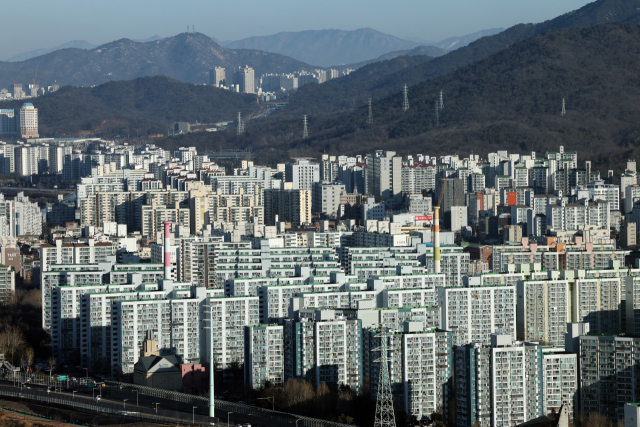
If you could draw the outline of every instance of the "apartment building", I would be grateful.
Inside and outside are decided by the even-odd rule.
[[[404,321],[397,330],[386,330],[384,337],[380,335],[383,330],[375,328],[365,330],[369,366],[367,370],[371,386],[371,393],[374,397],[378,390],[382,339],[387,339],[388,359],[388,368],[394,402],[409,415],[421,420],[429,417],[440,408],[447,407],[454,394],[452,385],[453,369],[453,352],[451,332],[433,328],[424,328],[421,322]]]
[[[517,285],[517,339],[525,341],[536,341],[554,346],[563,345],[565,338],[566,325],[571,319],[571,298],[568,280],[550,279],[552,280],[529,280],[519,281]]]
[[[624,407],[625,403],[640,401],[640,365],[638,361],[640,357],[640,338],[614,335],[594,335],[590,334],[579,336],[580,372],[580,408],[584,415],[595,413],[602,414],[613,420],[622,420],[624,415]]]
[[[271,384],[274,386],[281,386],[284,382],[284,343],[283,326],[273,325],[250,325],[244,327],[244,360],[245,386],[249,389],[259,389],[267,384]]]
[[[299,378],[310,381],[317,388],[323,382],[330,386],[348,385],[353,390],[358,393],[362,391],[363,381],[363,372],[362,321],[355,319],[350,319],[339,315],[333,310],[318,310],[314,320],[303,317],[296,319],[287,319],[284,324],[285,356],[284,379]]]
[[[199,363],[201,355],[200,340],[201,333],[200,329],[206,297],[206,289],[193,287],[188,291],[184,291],[187,295],[179,295],[177,290],[172,289],[170,281],[161,282],[159,285],[167,296],[163,299],[133,300],[119,300],[114,302],[111,307],[112,352],[111,363],[111,374],[118,372],[126,374],[132,373],[140,355],[143,341],[148,338],[156,340],[160,355],[174,354],[182,364]]]
[[[461,346],[470,343],[490,344],[492,334],[499,334],[506,335],[514,339],[516,335],[516,287],[512,285],[501,285],[495,286],[451,287],[437,289],[438,295],[438,305],[441,310],[441,329],[452,331],[453,346]]]
[[[296,190],[312,190],[313,183],[320,181],[320,165],[311,163],[309,160],[298,159],[295,164],[291,164],[287,163],[285,169],[285,177],[286,183],[291,183],[291,189]]]
[[[279,222],[289,222],[294,226],[298,226],[311,223],[312,213],[312,194],[310,190],[301,190],[297,189],[289,190],[279,190],[269,189],[264,191],[264,225],[272,226]]]
[[[490,346],[472,343],[457,347],[455,351],[456,417],[455,422],[456,426],[468,426],[476,423],[483,427],[504,426],[516,425],[541,416],[559,412],[560,406],[565,405],[572,417],[576,417],[578,384],[577,354],[566,353],[563,348],[547,348],[536,343],[516,342],[508,336],[493,333]]]
[[[1,264],[0,265],[0,304],[8,304],[11,300],[15,292],[15,276],[16,272],[13,267]]]

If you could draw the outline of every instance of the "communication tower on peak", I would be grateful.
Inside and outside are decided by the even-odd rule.
[[[404,98],[402,106],[403,110],[403,111],[407,111],[409,109],[408,92],[407,86],[405,83],[403,93],[404,91]]]

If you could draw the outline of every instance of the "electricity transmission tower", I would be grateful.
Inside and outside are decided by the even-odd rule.
[[[369,107],[368,113],[367,125],[371,125],[373,124],[372,105],[372,101],[370,97],[368,104],[368,109]]]
[[[407,86],[405,83],[404,88],[404,98],[402,106],[403,110],[403,111],[407,111],[409,109],[408,92]]]
[[[238,114],[238,123],[237,134],[240,135],[244,133],[244,124],[241,117],[241,113],[239,111]]]
[[[566,115],[565,102],[565,98],[563,98],[562,103],[562,107],[561,116],[565,116]]]
[[[438,127],[439,125],[439,111],[440,109],[439,104],[437,99],[435,102],[434,108],[435,112],[435,126]]]
[[[441,89],[440,93],[439,102],[439,108],[441,111],[444,107],[443,100],[443,93]]]
[[[388,368],[387,339],[387,333],[384,328],[376,337],[379,337],[381,345],[378,349],[374,349],[380,351],[380,358],[374,362],[380,363],[378,386],[377,392],[376,409],[374,427],[396,427],[395,420],[393,403],[390,384],[390,380]]]
[[[308,116],[304,115],[303,122],[304,126],[303,131],[303,138],[307,138],[308,136],[307,121],[307,117]]]

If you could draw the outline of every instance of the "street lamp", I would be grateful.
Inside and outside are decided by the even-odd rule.
[[[298,421],[302,420],[300,419],[296,419],[295,422],[296,427],[298,426]]]
[[[160,403],[154,403],[155,407],[156,415],[158,412],[158,407]]]
[[[259,398],[256,400],[268,400],[272,402],[272,410],[275,410],[275,400],[273,396],[269,396],[271,397]]]
[[[72,391],[73,395],[72,393],[73,399],[73,408],[75,408],[75,393],[77,393],[77,391]]]
[[[136,389],[134,390],[133,390],[136,394],[136,406],[139,406],[139,404],[138,400],[139,396],[138,392],[140,392]]]
[[[126,409],[126,401],[129,399],[123,399],[123,409]]]
[[[229,426],[229,418],[230,414],[234,413],[232,412],[228,412],[228,419],[227,426]]]
[[[196,425],[195,424],[195,408],[197,408],[197,406],[193,406],[192,413],[192,424]]]

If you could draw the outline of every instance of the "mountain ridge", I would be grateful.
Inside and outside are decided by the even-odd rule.
[[[640,79],[636,76],[640,63],[640,23],[610,23],[587,28],[553,29],[517,43],[485,59],[412,87],[409,91],[409,111],[402,110],[402,93],[393,94],[373,104],[373,126],[367,126],[368,107],[362,107],[354,111],[335,115],[307,117],[309,137],[302,139],[301,117],[284,117],[276,121],[257,121],[246,127],[244,135],[238,136],[228,131],[217,135],[190,135],[175,141],[160,141],[165,144],[232,146],[238,148],[251,148],[256,155],[274,159],[287,153],[291,156],[317,156],[321,153],[362,154],[378,149],[390,149],[402,154],[418,152],[431,155],[450,153],[467,154],[471,152],[483,155],[498,149],[520,152],[554,150],[560,145],[594,159],[594,167],[601,170],[614,169],[622,159],[640,155],[640,125],[636,122],[640,112]],[[434,105],[441,89],[444,94],[444,109],[439,112],[440,125],[436,127]],[[560,115],[562,98],[566,99],[567,116]]]
[[[144,135],[164,133],[177,121],[208,123],[233,120],[239,110],[245,117],[249,117],[260,109],[255,95],[235,93],[215,87],[185,83],[162,76],[144,77],[127,81],[115,81],[89,88],[65,86],[54,92],[29,100],[39,111],[39,129],[41,136],[58,137],[95,135],[107,137],[119,134]],[[3,108],[19,108],[24,101],[17,100],[2,102]]]
[[[362,28],[351,31],[334,29],[318,30],[310,30],[295,32],[282,32],[267,36],[254,36],[226,44],[225,47],[239,49],[244,47],[282,54],[304,62],[316,64],[323,67],[327,67],[371,60],[390,52],[401,50],[408,50],[423,44],[410,41],[369,28]]]
[[[51,84],[55,80],[60,85],[91,86],[114,80],[131,80],[139,77],[163,75],[188,83],[208,83],[208,70],[217,66],[222,66],[228,69],[248,65],[254,68],[256,76],[266,73],[288,73],[303,69],[312,70],[314,66],[277,54],[247,49],[234,50],[222,48],[206,35],[199,33],[182,33],[172,37],[143,43],[139,43],[125,38],[107,43],[90,50],[70,48],[60,50],[19,62],[0,62],[0,87],[7,87],[18,76],[34,76],[37,68],[40,82]]]
[[[299,89],[289,106],[289,114],[315,114],[321,112],[325,113],[350,108],[354,105],[364,105],[369,98],[379,99],[401,90],[404,83],[411,86],[455,70],[496,53],[519,41],[542,33],[553,28],[587,27],[610,22],[640,22],[640,12],[637,1],[617,0],[597,0],[576,10],[537,24],[518,24],[498,34],[481,38],[464,47],[452,51],[429,62],[405,68],[381,78],[372,77],[368,87],[363,87],[360,93],[347,92],[343,84],[344,80],[336,79],[316,87],[307,85]],[[339,96],[341,93],[348,94],[348,97]]]

